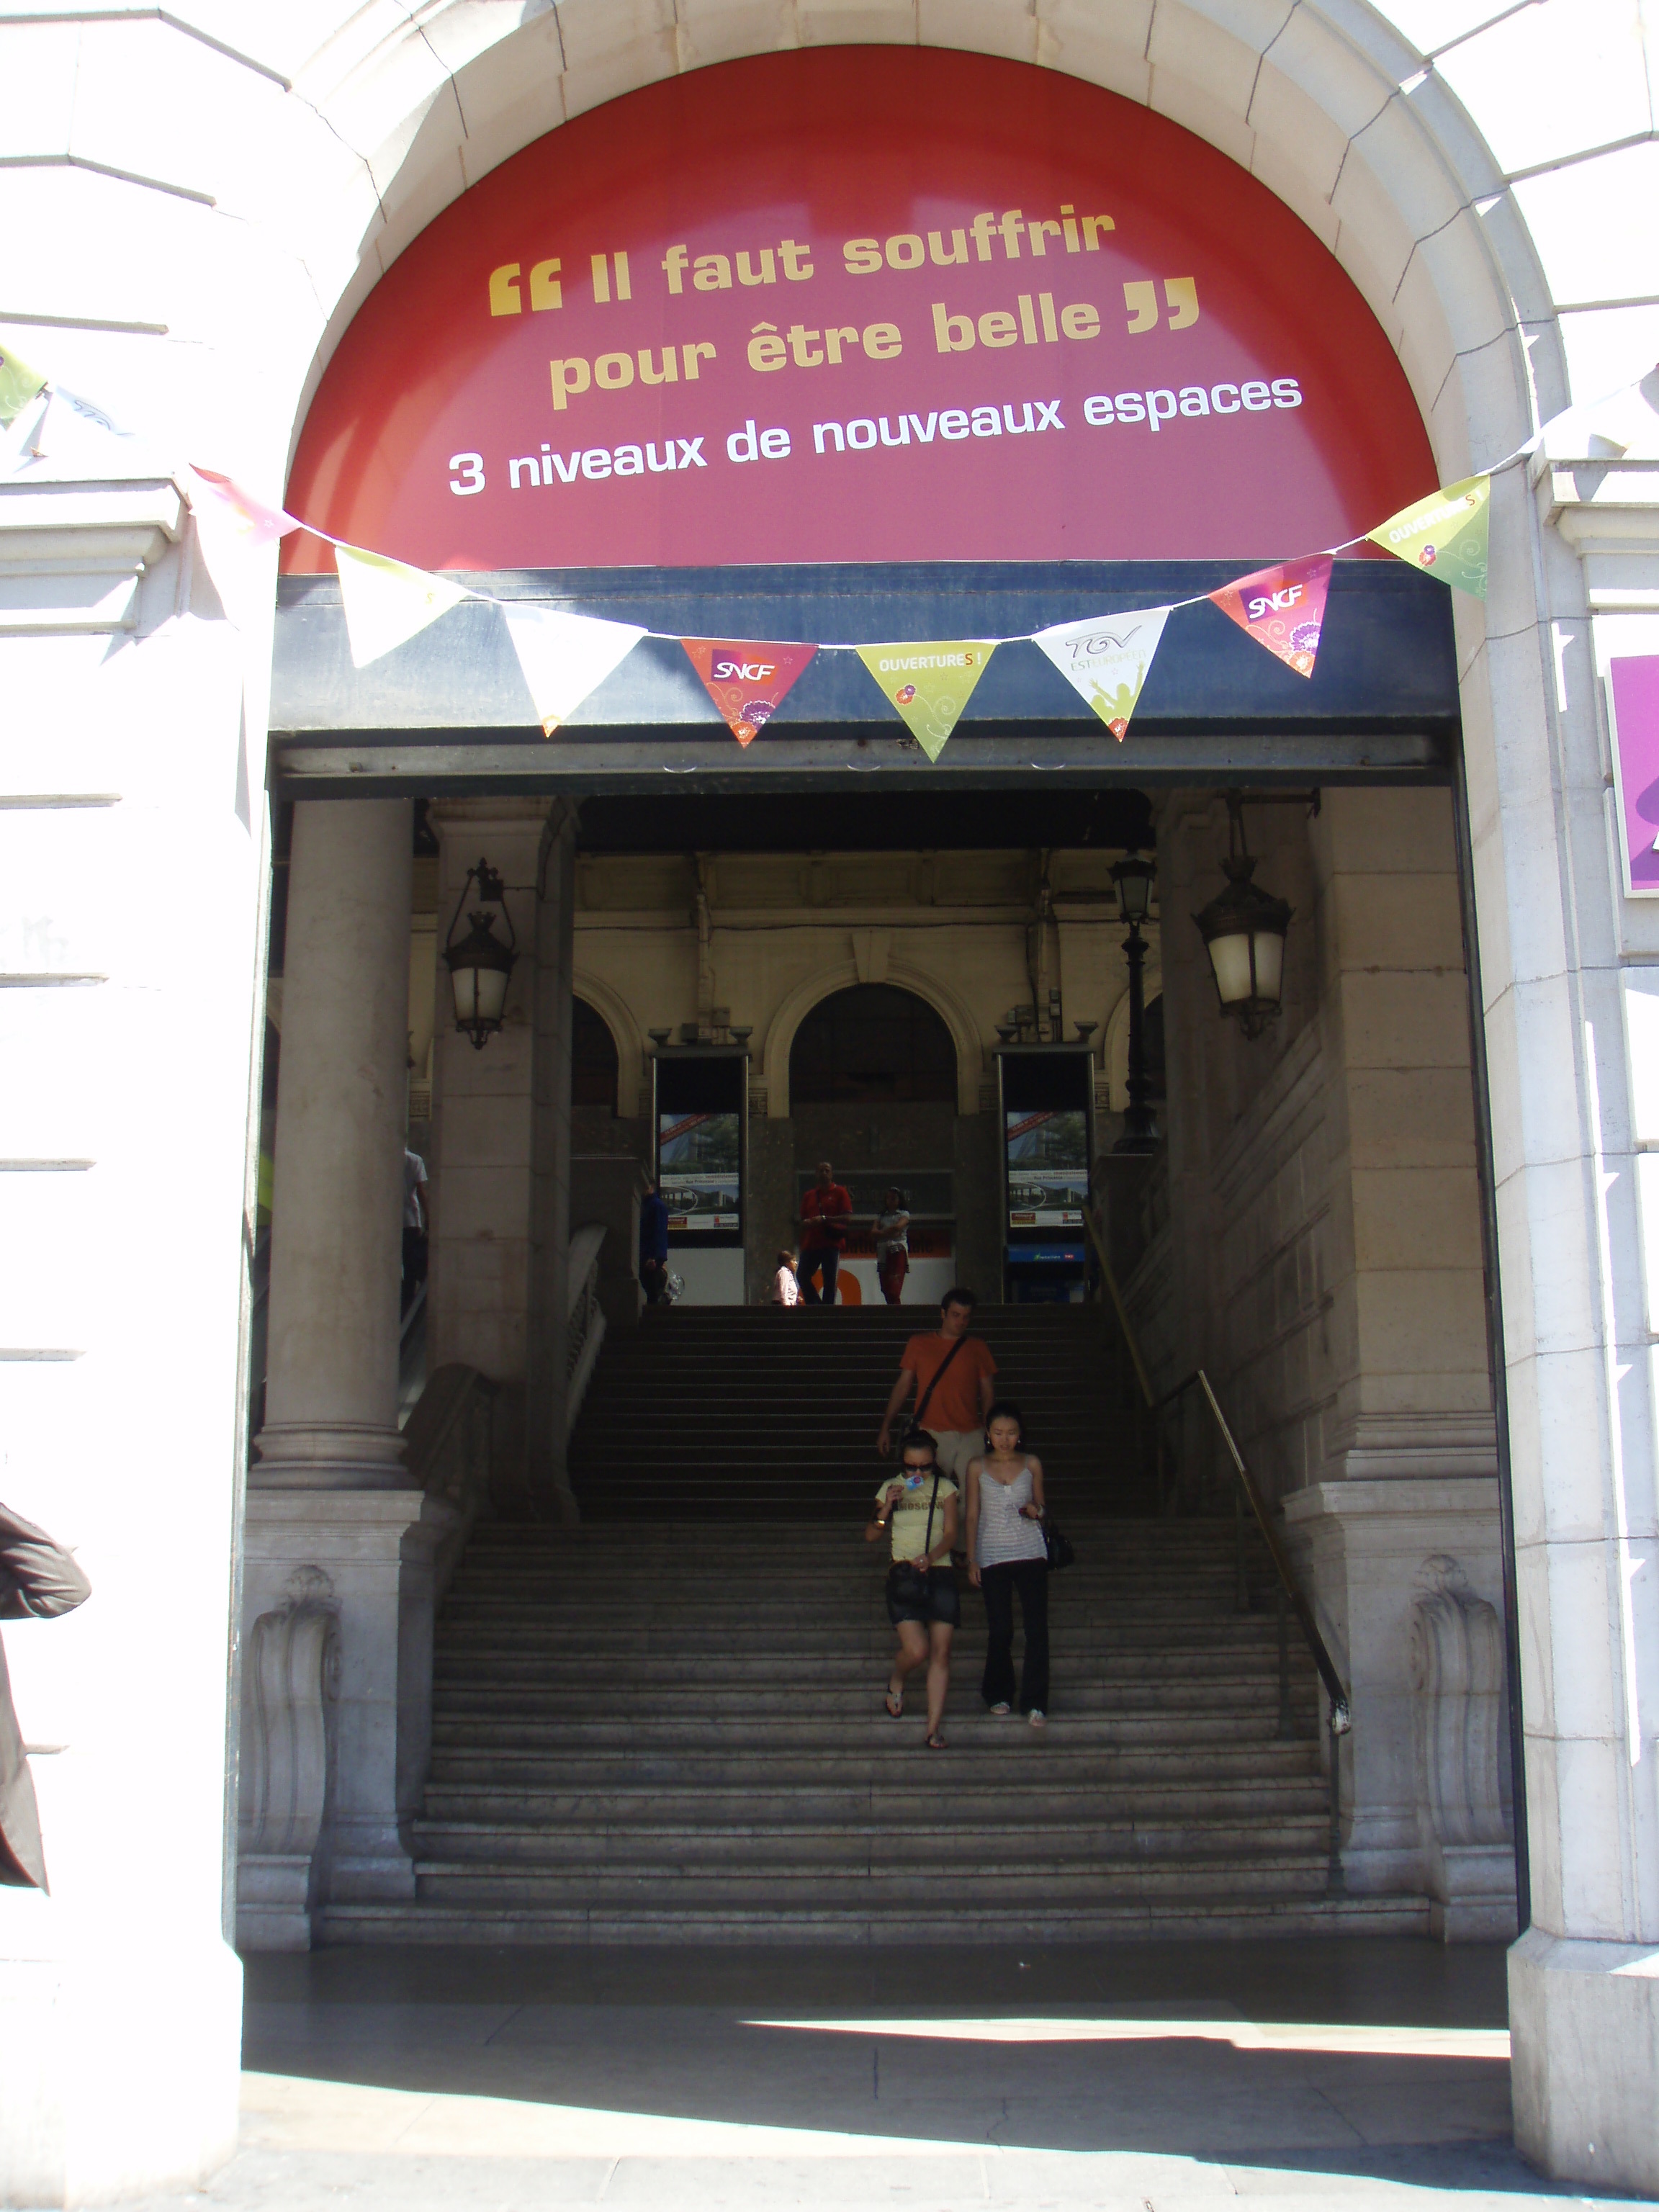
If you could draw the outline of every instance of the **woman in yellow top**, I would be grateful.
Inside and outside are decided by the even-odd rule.
[[[939,1468],[934,1439],[926,1430],[912,1429],[903,1441],[901,1474],[884,1484],[877,1494],[878,1516],[866,1528],[866,1540],[874,1540],[890,1521],[893,1556],[886,1583],[887,1610],[899,1642],[886,1695],[886,1710],[894,1719],[902,1717],[904,1680],[918,1666],[927,1663],[927,1748],[945,1749],[942,1720],[949,1685],[952,1638],[960,1620],[960,1598],[949,1557],[957,1540],[958,1489]]]

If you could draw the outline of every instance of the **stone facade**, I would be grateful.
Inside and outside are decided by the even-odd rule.
[[[1532,1922],[1512,1960],[1517,2136],[1552,2174],[1652,2189],[1659,1990],[1659,1827],[1650,1711],[1659,1692],[1649,1158],[1658,1108],[1645,1002],[1659,929],[1652,903],[1623,899],[1610,860],[1603,669],[1610,653],[1659,651],[1659,445],[1652,398],[1595,404],[1651,368],[1656,348],[1650,52],[1637,9],[1611,0],[1587,37],[1581,0],[1445,9],[1422,0],[984,0],[970,9],[927,0],[436,0],[432,7],[76,17],[22,7],[0,28],[9,298],[26,351],[149,428],[89,467],[67,458],[0,493],[0,590],[9,711],[0,771],[7,866],[0,966],[18,1080],[0,1107],[8,1247],[40,1254],[0,1316],[9,1501],[79,1546],[97,1595],[45,1654],[7,1634],[27,1732],[70,1746],[39,1776],[55,1894],[0,1892],[5,2011],[0,2195],[63,2204],[195,2182],[234,2139],[236,1964],[227,1948],[226,1759],[237,1694],[227,1619],[238,1571],[244,1255],[252,1240],[252,1097],[267,854],[261,746],[268,641],[256,618],[239,641],[199,564],[170,471],[191,453],[274,490],[321,368],[363,297],[409,240],[470,183],[543,131],[643,82],[782,42],[958,40],[1103,84],[1173,117],[1255,173],[1324,239],[1390,334],[1419,400],[1444,483],[1502,458],[1574,402],[1540,454],[1494,483],[1492,599],[1455,606],[1498,1222],[1497,1267],[1521,1626]],[[1328,1536],[1381,1454],[1389,1483],[1480,1485],[1480,1406],[1455,1401],[1468,1317],[1466,1206],[1434,1268],[1460,1316],[1450,1363],[1390,1349],[1379,1374],[1443,1377],[1430,1433],[1336,1361],[1328,1436],[1341,1468],[1303,1486]],[[1382,1346],[1388,1216],[1360,1203],[1319,1231]],[[1359,1162],[1360,1099],[1327,1075],[1325,1148]],[[131,1806],[152,1802],[157,1726],[168,1750],[166,1819],[136,1824]],[[1402,1564],[1391,1648],[1405,1650],[1420,1592]],[[1435,1536],[1483,1598],[1490,1567]],[[1386,1174],[1463,1174],[1421,1158]],[[109,1080],[159,1060],[165,1082]]]

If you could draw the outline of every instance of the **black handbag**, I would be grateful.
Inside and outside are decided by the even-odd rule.
[[[1075,1558],[1074,1548],[1058,1524],[1046,1518],[1042,1526],[1048,1566],[1050,1572],[1060,1572],[1073,1564]]]

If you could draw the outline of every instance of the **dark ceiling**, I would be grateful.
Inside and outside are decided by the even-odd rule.
[[[1095,792],[893,792],[881,795],[793,795],[595,797],[581,805],[578,840],[580,849],[599,853],[628,853],[990,850],[1093,847],[1115,850],[1151,844],[1149,800],[1141,792],[1116,787]]]

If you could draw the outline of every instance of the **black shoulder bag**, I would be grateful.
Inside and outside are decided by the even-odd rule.
[[[928,1590],[928,1569],[917,1567],[914,1561],[895,1561],[889,1569],[888,1589],[890,1595],[903,1605],[925,1601]],[[935,1468],[923,1547],[924,1553],[931,1552],[931,1534],[941,1476]]]

